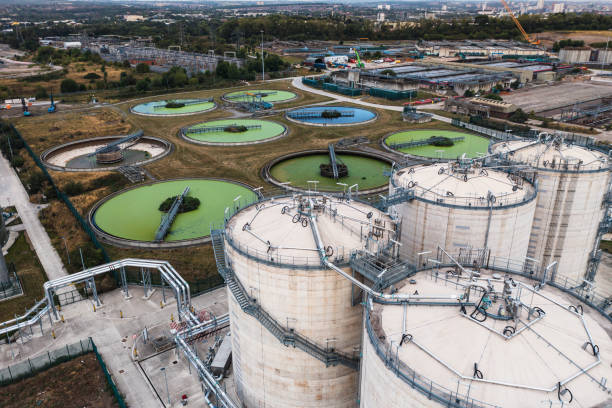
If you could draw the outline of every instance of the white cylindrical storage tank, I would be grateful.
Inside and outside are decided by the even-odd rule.
[[[295,195],[261,202],[237,213],[227,223],[225,237],[226,260],[246,296],[237,295],[228,282],[229,307],[232,337],[233,367],[238,395],[246,408],[328,407],[339,408],[357,406],[358,374],[358,359],[360,350],[362,315],[358,294],[349,281],[334,271],[322,266],[307,209],[312,207],[328,259],[348,271],[351,251],[367,249],[374,252],[395,237],[394,225],[387,215],[365,204],[336,198],[306,195]],[[284,345],[279,340],[279,331],[290,331],[310,345],[311,353],[290,340]],[[316,350],[334,351],[351,360],[350,364],[322,360]],[[261,317],[244,311],[249,298],[276,323],[271,324]]]
[[[390,185],[390,198],[402,190],[413,192],[413,197],[391,207],[390,212],[396,213],[401,224],[401,238],[400,257],[413,263],[422,262],[426,257],[419,258],[418,254],[427,251],[435,252],[438,246],[454,255],[472,249],[488,249],[491,256],[520,260],[525,260],[535,207],[535,187],[522,177],[497,170],[450,162],[430,165],[423,165],[402,169],[393,174]]]
[[[612,374],[612,342],[608,334],[610,323],[605,315],[588,306],[576,309],[577,300],[549,284],[535,291],[534,281],[515,274],[506,274],[480,268],[478,278],[468,275],[447,275],[445,271],[421,271],[395,286],[397,296],[417,293],[428,301],[414,299],[408,303],[378,303],[374,300],[366,303],[360,379],[360,408],[446,407],[464,408],[580,406],[585,407],[602,407],[610,405],[610,386],[606,382]],[[492,302],[485,313],[472,314],[484,292]],[[464,313],[455,299],[463,295]]]
[[[539,261],[541,267],[545,267],[555,261],[559,262],[557,273],[581,282],[585,275],[590,256],[596,243],[600,223],[604,215],[605,210],[603,201],[610,182],[609,163],[607,156],[600,152],[582,147],[555,141],[539,142],[511,141],[492,146],[492,152],[503,153],[506,158],[513,162],[532,166],[537,173],[538,198],[529,245],[528,256]]]

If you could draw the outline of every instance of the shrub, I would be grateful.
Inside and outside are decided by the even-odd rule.
[[[341,114],[339,111],[335,110],[325,110],[321,113],[321,117],[326,119],[330,119],[337,118],[341,116]]]
[[[397,75],[397,74],[394,70],[390,69],[386,69],[381,72],[381,74],[382,74],[394,77],[398,76]]]
[[[62,93],[70,93],[75,92],[79,90],[79,85],[72,79],[67,78],[62,81],[60,87]]]
[[[244,132],[248,130],[246,126],[242,125],[230,125],[224,128],[224,130],[225,132],[236,133]]]
[[[484,96],[484,98],[499,101],[503,101],[503,98],[500,96],[494,93],[489,93]]]
[[[11,165],[16,168],[19,168],[23,166],[24,165],[24,161],[23,157],[19,156],[20,155],[15,155],[13,158],[12,162],[11,160]]]
[[[48,97],[47,91],[46,90],[43,86],[39,85],[36,87],[35,94],[36,99],[44,99]]]
[[[27,184],[28,184],[30,193],[35,194],[39,192],[41,190],[46,179],[43,173],[39,171],[35,171],[28,177]]]
[[[148,73],[150,72],[150,68],[148,64],[144,63],[138,63],[135,68],[136,72],[139,73]]]
[[[183,200],[179,209],[178,213],[182,213],[192,211],[197,209],[200,205],[200,200],[194,197],[186,196]],[[178,196],[169,197],[162,202],[159,207],[159,211],[165,212],[169,211],[173,203]]]
[[[82,194],[85,190],[85,189],[82,183],[80,182],[70,181],[72,182],[67,183],[63,189],[66,194],[70,196],[74,196]]]
[[[527,121],[529,119],[529,115],[519,108],[509,116],[509,120],[513,122],[519,123],[523,123]]]
[[[181,108],[185,106],[185,104],[183,103],[171,101],[166,103],[165,107],[168,108],[172,109]]]
[[[464,92],[464,97],[474,97],[475,95],[474,91],[473,91],[469,89]]]
[[[92,81],[94,81],[99,79],[102,78],[101,76],[93,72],[87,74],[82,78]]]
[[[431,136],[428,141],[430,145],[444,147],[449,147],[454,145],[454,141],[451,139],[447,137],[443,136]]]

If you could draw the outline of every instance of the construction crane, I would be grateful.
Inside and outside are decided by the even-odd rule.
[[[355,48],[355,53],[357,60],[357,68],[364,68],[364,64],[361,60],[358,52]]]
[[[501,0],[501,1],[508,13],[511,17],[517,27],[522,34],[525,40],[529,43],[533,45],[539,45],[541,41],[537,40],[531,39],[520,23],[519,21],[511,10],[508,4],[505,0]]]

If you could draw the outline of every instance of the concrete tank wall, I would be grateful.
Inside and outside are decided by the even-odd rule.
[[[299,349],[282,345],[273,335],[254,318],[244,313],[230,291],[228,294],[233,346],[233,367],[238,394],[247,408],[327,407],[332,408],[355,407],[357,402],[358,372],[342,365],[326,367],[324,363]],[[227,255],[236,276],[250,296],[257,299],[262,308],[278,322],[291,328],[320,346],[335,345],[336,350],[352,355],[360,344],[362,311],[360,305],[352,306],[350,282],[331,270],[311,269],[287,269],[264,264],[237,252],[226,242]]]
[[[495,209],[491,211],[487,209],[466,209],[446,207],[433,203],[415,200],[394,206],[402,220],[400,256],[404,259],[414,262],[418,261],[417,253],[424,251],[435,251],[438,245],[451,253],[457,253],[462,248],[489,248],[492,256],[521,260],[527,255],[528,244],[535,207],[535,200],[523,205],[509,208]],[[490,216],[490,223],[487,240],[487,229]]]
[[[581,281],[584,276],[590,254],[593,248],[600,222],[604,214],[602,203],[608,185],[609,173],[605,171],[574,173],[538,169],[538,198],[529,245],[528,256],[540,261],[543,267],[554,261],[558,261],[558,273]]]
[[[360,390],[360,408],[409,408],[416,407],[438,408],[442,406],[438,403],[430,400],[424,395],[414,389],[388,368],[380,357],[376,354],[376,350],[369,337],[367,330],[364,330],[364,335],[362,343],[361,379]]]
[[[469,190],[472,195],[454,205],[453,197],[429,194],[434,189],[426,189],[423,174],[419,174],[414,185],[416,198],[393,206],[390,211],[395,212],[401,220],[401,238],[400,257],[413,263],[420,262],[418,252],[431,251],[435,252],[438,246],[452,254],[468,248],[479,249],[488,247],[491,256],[521,260],[527,255],[530,236],[536,203],[532,185],[527,181],[524,185],[525,196],[517,196],[516,201],[504,202],[501,198],[488,208],[487,201],[478,199],[479,196],[487,197],[488,189],[496,186],[493,182],[480,185],[475,183],[478,178],[472,178],[459,187]],[[400,171],[394,174],[390,187],[390,196],[400,187],[409,188],[411,184],[407,184],[409,171]],[[495,174],[490,171],[489,176],[498,183],[511,185],[504,174]],[[426,180],[436,186],[444,182],[436,183],[437,180]],[[445,165],[432,165],[432,169],[441,168]],[[416,167],[418,172],[428,166]],[[446,173],[442,173],[440,180],[446,178]]]

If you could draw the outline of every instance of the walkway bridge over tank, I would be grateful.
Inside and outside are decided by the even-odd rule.
[[[93,152],[87,155],[87,157],[92,157],[98,154],[111,152],[115,150],[120,148],[120,145],[132,142],[131,146],[139,139],[142,137],[144,132],[141,129],[131,134],[125,136],[117,140],[112,141],[104,146],[97,149]],[[122,148],[125,149],[130,146],[126,146]]]

